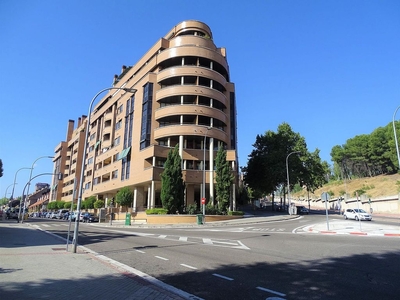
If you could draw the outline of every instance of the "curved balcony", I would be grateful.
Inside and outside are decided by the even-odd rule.
[[[214,118],[219,120],[225,124],[228,124],[228,119],[225,113],[221,111],[214,108],[204,106],[194,105],[172,105],[160,108],[155,111],[155,121],[165,117],[180,115],[200,115]]]
[[[173,136],[178,136],[183,135],[204,137],[206,133],[207,129],[205,126],[191,125],[173,125],[169,126],[166,126],[154,129],[154,137],[156,140]],[[226,132],[215,128],[213,128],[207,131],[207,137],[211,137],[223,141],[227,143],[229,142],[229,138]]]
[[[166,79],[179,76],[179,77],[184,76],[199,76],[214,80],[218,82],[222,85],[225,86],[227,82],[225,78],[219,73],[213,70],[202,67],[194,66],[181,66],[175,67],[167,68],[158,73],[157,78],[157,82],[160,82]]]
[[[200,31],[204,33],[207,33],[211,38],[212,36],[212,35],[210,27],[206,24],[202,22],[194,20],[187,20],[180,23],[174,27],[175,31],[175,34],[178,35],[185,32],[185,31],[192,30]]]
[[[188,56],[201,57],[209,59],[213,61],[217,62],[224,67],[228,73],[229,68],[225,57],[221,55],[221,53],[205,48],[200,47],[196,47],[192,45],[193,46],[182,46],[180,47],[167,49],[158,54],[157,58],[158,64],[159,64],[166,60],[170,59],[174,59],[177,57],[183,57]]]
[[[192,46],[198,46],[211,49],[215,51],[217,48],[211,39],[205,37],[190,35],[184,35],[176,37],[170,41],[170,47]]]
[[[171,85],[173,86],[166,87],[156,92],[156,102],[163,98],[172,96],[191,95],[198,95],[218,100],[224,105],[228,107],[227,103],[228,103],[226,96],[222,93],[217,90],[206,87],[194,85]]]

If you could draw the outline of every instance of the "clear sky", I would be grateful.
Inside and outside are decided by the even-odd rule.
[[[245,166],[257,134],[263,134],[269,130],[275,131],[281,123],[286,122],[306,139],[309,151],[321,149],[321,158],[331,164],[330,152],[333,146],[345,144],[346,140],[360,134],[367,134],[391,122],[396,109],[400,104],[400,1],[396,0],[285,0],[243,1],[135,0],[0,0],[0,93],[1,105],[0,158],[3,162],[4,174],[0,181],[0,197],[10,197],[15,175],[18,169],[31,166],[36,159],[43,156],[53,156],[56,145],[66,138],[67,122],[87,114],[90,101],[97,92],[111,85],[114,74],[119,74],[123,65],[134,65],[155,42],[181,21],[195,19],[210,25],[216,46],[226,48],[232,81],[236,87],[239,165]],[[17,175],[14,197],[20,196],[31,172],[23,169]],[[33,170],[33,176],[52,171],[51,159],[38,159]],[[51,183],[51,176],[39,176],[32,184],[39,182]]]

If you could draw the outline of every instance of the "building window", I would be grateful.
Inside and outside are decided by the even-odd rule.
[[[95,137],[95,134],[93,133],[94,134],[90,135],[90,139],[88,140],[92,141]]]
[[[116,146],[120,144],[120,137],[116,137],[118,138],[115,138],[114,142],[114,146]]]
[[[112,179],[117,179],[118,177],[118,170],[116,170],[112,172]]]
[[[88,159],[88,165],[92,164],[93,162],[93,157],[92,157]]]
[[[89,183],[86,183],[84,188],[85,190],[89,190],[91,186],[91,182],[87,182]]]
[[[117,109],[117,115],[123,112],[123,104],[121,104]]]
[[[120,129],[122,124],[122,120],[120,120],[116,123],[115,127],[115,131],[116,130]]]
[[[150,146],[151,128],[152,105],[153,95],[153,83],[147,83],[144,87],[143,97],[142,110],[141,130],[140,143],[140,148],[141,150],[145,148]]]

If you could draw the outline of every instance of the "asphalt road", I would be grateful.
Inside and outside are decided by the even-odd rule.
[[[79,243],[94,251],[153,276],[166,283],[205,299],[393,299],[397,299],[400,292],[400,287],[397,282],[400,274],[400,239],[387,237],[333,236],[310,234],[299,229],[312,223],[325,221],[325,215],[309,215],[298,219],[282,222],[269,222],[246,225],[200,226],[175,228],[119,228],[99,227],[84,223],[80,225]],[[29,222],[51,232],[65,237],[69,222],[38,219],[30,219]]]

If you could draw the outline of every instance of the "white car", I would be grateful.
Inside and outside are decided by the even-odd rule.
[[[362,209],[346,209],[346,210],[344,213],[344,217],[346,220],[349,219],[353,219],[357,221],[360,220],[366,220],[370,221],[372,220],[372,216]]]

